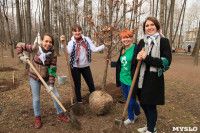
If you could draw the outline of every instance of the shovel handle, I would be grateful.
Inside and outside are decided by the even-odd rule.
[[[29,64],[32,69],[36,74],[43,84],[47,90],[50,90],[49,87],[41,76],[37,71],[33,65],[30,61],[29,59],[26,59],[28,64]],[[66,112],[66,110],[59,100],[57,98],[53,92],[51,91],[49,92],[50,94],[59,105],[61,107],[64,112]],[[24,53],[23,54],[26,58],[26,54]]]
[[[67,66],[69,74],[71,86],[73,91],[73,96],[75,99],[76,94],[75,96],[75,90],[73,81],[72,76],[71,70],[68,57],[68,54],[65,42],[64,44],[62,44],[64,47],[65,57],[67,62]]]

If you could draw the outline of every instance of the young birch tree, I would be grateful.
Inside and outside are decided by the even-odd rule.
[[[97,37],[100,42],[100,44],[111,44],[107,47],[105,59],[109,59],[111,58],[111,54],[114,49],[116,45],[114,45],[113,41],[119,43],[119,35],[121,31],[122,30],[125,28],[128,28],[129,27],[128,23],[133,22],[132,20],[128,20],[128,18],[125,20],[124,21],[123,7],[127,4],[122,2],[124,1],[112,0],[108,0],[110,1],[105,0],[101,0],[101,11],[102,12],[98,13],[99,17],[99,21],[101,19],[102,21],[100,22],[102,22],[100,26],[95,24],[93,20],[90,17],[86,16],[86,18],[89,24],[91,24],[93,29],[94,29],[94,36],[96,39]],[[102,83],[102,90],[104,90],[106,85],[107,74],[108,68],[108,62],[106,62],[105,65],[104,69],[104,73]],[[128,13],[132,11],[132,7],[131,9],[130,6],[127,6],[126,9],[127,10],[126,13]],[[142,4],[141,0],[134,8],[136,9],[142,5]],[[132,32],[134,33],[136,29],[136,26],[135,29],[131,29]],[[122,29],[124,23],[126,23],[125,27]],[[122,13],[121,17],[118,13],[119,13],[122,12]],[[105,4],[105,5],[103,4],[104,2]]]

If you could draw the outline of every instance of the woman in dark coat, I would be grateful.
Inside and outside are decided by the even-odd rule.
[[[111,65],[111,67],[116,67],[116,85],[122,87],[122,89],[125,99],[127,100],[129,93],[129,92],[131,88],[132,78],[135,71],[135,67],[132,64],[133,55],[136,54],[136,50],[137,46],[136,44],[133,44],[133,33],[127,29],[126,29],[122,31],[120,35],[121,41],[123,45],[122,49],[120,51],[120,55],[117,62],[110,62],[110,59],[109,61]],[[128,119],[124,121],[124,125],[133,124],[140,114],[140,107],[138,103],[131,97],[128,107],[127,112],[128,110]]]
[[[138,129],[139,132],[152,133],[150,132],[155,133],[156,132],[155,125],[156,127],[157,115],[157,105],[164,105],[164,101],[165,97],[164,92],[164,77],[163,72],[167,70],[168,69],[172,59],[171,51],[170,47],[169,40],[162,35],[160,33],[160,24],[156,18],[154,17],[148,17],[145,21],[143,25],[143,30],[145,34],[144,38],[140,40],[140,41],[137,48],[137,53],[133,58],[133,65],[137,65],[138,60],[142,60],[142,63],[140,69],[133,92],[133,98],[136,99],[136,95],[138,96],[140,103],[141,106],[144,111],[147,120],[147,124],[145,127],[141,128]],[[145,50],[141,50],[144,46]]]

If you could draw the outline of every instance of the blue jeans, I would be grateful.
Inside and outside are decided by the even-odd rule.
[[[36,116],[40,116],[40,93],[41,85],[43,85],[42,82],[38,81],[37,82],[34,78],[30,77],[30,85],[32,93],[33,100],[33,104],[34,114]],[[63,110],[61,108],[53,98],[54,105],[56,109],[58,115],[59,114],[63,113]],[[54,85],[53,92],[60,102],[60,97],[55,86]],[[49,81],[46,81],[47,85],[49,84]]]
[[[137,115],[137,116],[141,114],[139,113],[141,113],[139,104],[136,102],[137,101],[133,99],[131,95],[130,101],[128,107],[128,111],[127,109],[128,113],[128,117],[130,120],[134,120],[134,116],[133,109],[135,111],[135,115]],[[123,91],[124,96],[127,102],[127,100],[130,89],[131,86],[126,85],[121,82],[121,86]]]

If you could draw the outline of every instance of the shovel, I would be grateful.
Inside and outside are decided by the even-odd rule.
[[[65,114],[66,112],[67,117],[71,120],[72,124],[78,129],[81,129],[81,124],[73,115],[68,112],[57,98],[53,92],[53,91],[49,89],[49,87],[41,76],[37,71],[33,65],[30,61],[31,60],[27,59],[27,62],[39,78],[45,87],[47,92],[48,92],[59,105],[62,109]],[[26,58],[26,54],[24,53],[23,54]]]
[[[119,130],[123,127],[121,126],[125,127],[123,123],[124,123],[126,111],[128,107],[130,100],[133,90],[137,77],[141,64],[142,61],[140,59],[137,64],[136,69],[132,82],[130,90],[128,96],[125,106],[124,110],[123,111],[122,119],[120,120],[115,119],[115,127],[118,126],[119,126]],[[144,49],[145,48],[141,49],[144,50]]]
[[[71,70],[69,62],[67,49],[66,46],[66,42],[62,40],[64,44],[62,44],[64,47],[65,57],[67,62],[67,66],[69,74],[70,79],[71,87],[73,91],[73,97],[71,97],[71,105],[72,111],[73,111],[75,115],[80,115],[84,114],[84,108],[82,108],[81,104],[77,103],[77,101],[75,99],[76,95],[75,94],[75,89],[72,77]]]

